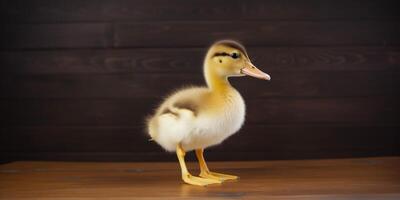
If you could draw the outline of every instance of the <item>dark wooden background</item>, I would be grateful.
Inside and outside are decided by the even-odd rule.
[[[233,84],[241,91],[247,103],[247,120],[243,129],[220,146],[210,149],[207,157],[213,160],[291,159],[400,155],[399,103],[400,63],[400,13],[397,1],[347,0],[254,1],[218,0],[211,1],[161,0],[130,1],[126,0],[44,0],[40,1],[0,0],[1,23],[0,54],[1,131],[0,138],[1,161],[20,160],[82,160],[123,161],[175,160],[174,155],[165,153],[157,144],[147,141],[144,124],[144,119],[160,101],[163,96],[178,87],[190,84],[203,84],[202,62],[207,46],[217,39],[232,38],[243,42],[255,64],[272,75],[272,81],[268,82],[247,78],[231,79]]]

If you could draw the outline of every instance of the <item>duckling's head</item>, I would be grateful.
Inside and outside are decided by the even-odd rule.
[[[258,78],[266,80],[270,80],[271,79],[269,75],[263,72],[254,66],[251,62],[244,46],[237,42],[232,40],[222,40],[214,43],[209,49],[206,56],[205,61],[205,71],[206,75],[211,74],[222,78],[234,76],[243,76],[247,75]]]

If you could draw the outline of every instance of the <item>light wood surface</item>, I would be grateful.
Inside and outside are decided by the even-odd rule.
[[[309,199],[375,199],[400,199],[400,157],[382,157],[380,158],[345,159],[315,160],[271,161],[233,162],[210,162],[209,166],[215,171],[238,175],[242,178],[238,181],[203,187],[187,185],[180,180],[178,163],[165,162],[141,163],[59,162],[16,162],[0,165],[0,199],[156,199],[160,198],[175,199]],[[194,174],[198,172],[196,163],[189,163],[189,167]]]

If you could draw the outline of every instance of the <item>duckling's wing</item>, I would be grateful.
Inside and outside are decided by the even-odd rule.
[[[169,113],[174,115],[178,115],[180,110],[184,110],[185,112],[189,111],[195,116],[199,113],[202,102],[203,97],[207,94],[208,90],[206,88],[198,87],[194,87],[192,88],[184,89],[177,92],[172,95],[168,98],[166,100],[160,108],[158,114],[159,115],[165,114]]]

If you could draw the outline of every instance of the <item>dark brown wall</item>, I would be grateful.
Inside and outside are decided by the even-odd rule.
[[[187,84],[203,84],[202,71],[202,59],[208,45],[217,39],[234,38],[243,42],[255,64],[272,75],[272,81],[268,83],[249,78],[232,78],[232,83],[242,92],[248,107],[247,120],[243,129],[220,146],[210,149],[209,158],[214,160],[265,159],[292,159],[400,155],[399,117],[400,49],[400,15],[396,1],[339,0],[325,1],[249,1],[223,0],[211,1],[160,0],[132,1],[124,0],[94,1],[68,0],[21,1],[12,0],[0,2],[1,24],[0,50],[1,96],[1,124],[0,145],[1,161],[27,159],[44,160],[110,160],[114,161],[173,160],[174,155],[164,153],[155,143],[148,142],[144,129],[144,119],[168,92]]]

